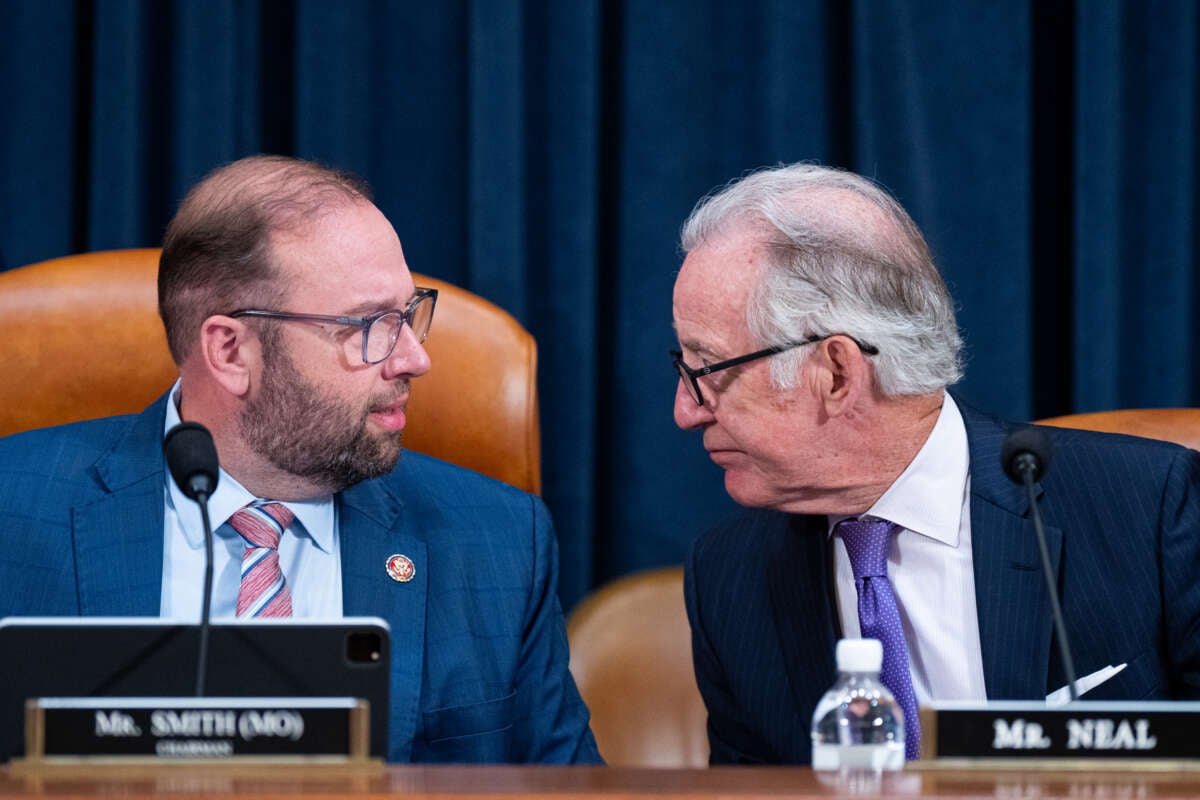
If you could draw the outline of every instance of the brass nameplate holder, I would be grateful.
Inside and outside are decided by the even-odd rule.
[[[1034,762],[1056,763],[1079,762],[1091,768],[1105,761],[1116,762],[1126,769],[1140,765],[1200,770],[1200,741],[1195,733],[1200,727],[1200,702],[1176,702],[1080,701],[1052,707],[1040,702],[997,701],[984,704],[947,703],[921,709],[922,737],[921,766],[968,766],[976,764],[990,768],[1009,766],[1027,768]]]
[[[41,764],[104,760],[124,762],[135,761],[242,759],[289,761],[366,762],[369,758],[369,717],[367,701],[353,698],[40,698],[27,701],[25,762]]]

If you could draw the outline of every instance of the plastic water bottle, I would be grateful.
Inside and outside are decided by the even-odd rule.
[[[837,643],[836,656],[839,678],[816,706],[812,722],[812,767],[817,770],[866,771],[897,770],[903,768],[905,757],[905,736],[903,712],[888,689],[879,679],[883,653],[881,643],[874,639],[843,639]]]

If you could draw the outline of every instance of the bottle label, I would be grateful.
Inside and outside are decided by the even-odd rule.
[[[840,744],[814,743],[812,751],[812,768],[818,770],[857,769],[882,770],[901,770],[905,762],[905,750],[903,742],[885,742],[886,743],[844,745]]]

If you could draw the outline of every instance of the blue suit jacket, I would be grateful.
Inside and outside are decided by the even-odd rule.
[[[1200,698],[1200,453],[1161,442],[1078,431],[1046,429],[1054,442],[1054,459],[1039,487],[1047,538],[1078,676],[1085,676],[1110,664],[1129,664],[1123,671],[1084,696],[1088,699]],[[685,586],[698,682],[708,710],[712,763],[810,763],[810,719],[815,705],[837,676],[833,655],[840,628],[834,597],[831,550],[825,516],[794,516],[766,510],[745,510],[696,541],[687,560]],[[972,547],[985,685],[989,699],[1040,699],[1067,683],[1053,635],[1049,598],[1024,490],[1010,482],[1000,467],[1000,446],[1011,425],[975,412],[960,402],[970,445]]]
[[[552,525],[542,501],[512,487],[419,454],[405,453],[391,475],[359,484],[338,495],[344,614],[380,616],[390,624],[392,641],[388,757],[392,761],[595,763],[600,761],[588,723],[589,716],[567,668],[568,653],[562,614],[556,595],[558,556]],[[165,397],[140,415],[112,418],[20,434],[0,440],[0,615],[158,616],[163,570],[164,467],[161,445],[165,419]],[[410,583],[391,581],[383,566],[394,553],[409,555],[417,569]]]

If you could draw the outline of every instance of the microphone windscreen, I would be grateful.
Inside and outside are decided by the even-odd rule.
[[[1039,480],[1045,473],[1050,463],[1052,451],[1051,440],[1044,430],[1038,427],[1026,427],[1010,432],[1003,442],[1001,453],[1001,461],[1003,469],[1010,479],[1019,485],[1025,481],[1019,466],[1022,462],[1032,460],[1034,481]]]
[[[163,445],[164,456],[173,479],[186,496],[195,500],[200,492],[210,496],[217,485],[219,473],[219,461],[211,433],[204,426],[194,422],[182,422],[167,432]]]

